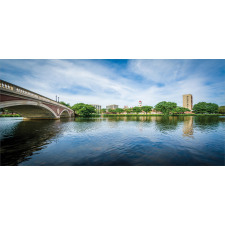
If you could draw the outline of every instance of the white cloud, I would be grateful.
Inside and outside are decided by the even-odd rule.
[[[143,100],[143,105],[154,105],[161,101],[173,101],[178,103],[178,105],[182,105],[182,94],[192,94],[194,98],[194,103],[201,101],[210,101],[222,104],[221,95],[214,97],[217,90],[223,90],[220,86],[224,84],[216,82],[209,86],[205,84],[207,79],[200,73],[196,73],[188,74],[187,70],[189,66],[187,61],[171,60],[131,60],[128,64],[128,68],[123,68],[129,76],[125,78],[120,75],[120,71],[111,66],[100,61],[90,60],[76,60],[72,61],[62,60],[47,60],[43,61],[35,60],[18,61],[8,60],[3,62],[3,67],[8,68],[14,68],[14,70],[22,70],[19,76],[14,72],[10,72],[4,73],[6,80],[33,91],[48,97],[55,99],[55,95],[58,95],[62,101],[68,102],[72,105],[79,102],[91,104],[99,104],[104,107],[109,104],[118,104],[121,108],[125,105],[133,106],[137,105],[139,100]],[[142,82],[136,81],[134,74],[138,74],[143,78]],[[158,83],[162,84],[161,87]]]
[[[182,69],[185,63],[185,61],[179,60],[150,60],[146,59],[144,60],[131,60],[129,64],[129,69],[133,72],[138,74],[149,80],[160,83],[167,83],[175,80],[184,76],[183,70]]]

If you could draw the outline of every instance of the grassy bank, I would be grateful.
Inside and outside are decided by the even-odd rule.
[[[103,114],[104,117],[116,117],[120,116],[118,117],[125,116],[123,117],[136,116],[166,116],[163,114]],[[174,115],[170,114],[172,115],[166,115],[169,116],[222,116],[225,114],[172,114]]]
[[[21,115],[17,114],[0,114],[0,117],[21,117]]]
[[[104,117],[110,117],[125,116],[125,117],[132,116],[163,116],[163,114],[103,114]]]
[[[225,116],[225,114],[195,114],[192,116]]]

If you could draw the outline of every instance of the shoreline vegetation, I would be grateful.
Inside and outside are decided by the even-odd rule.
[[[158,117],[163,116],[180,116],[178,117],[187,116],[225,116],[225,114],[172,114],[168,115],[160,114],[96,114],[92,115],[88,118],[99,117],[133,117],[137,116],[139,117],[144,116],[149,117],[154,116]],[[11,115],[13,114],[0,114],[0,117],[22,117],[21,115],[17,114]],[[82,116],[78,116],[77,117],[82,118],[86,118],[88,117]]]
[[[213,103],[200,102],[194,105],[192,110],[179,106],[173,102],[169,102],[163,101],[158,103],[155,107],[151,106],[144,106],[127,108],[105,109],[98,110],[92,105],[82,103],[78,103],[72,106],[71,107],[69,103],[59,102],[63,105],[72,109],[77,117],[86,117],[84,118],[91,117],[119,117],[142,116],[221,116],[225,115],[225,106],[218,106],[217,104]],[[2,114],[0,114],[0,117],[23,117],[19,114],[11,111],[7,109],[1,109]]]
[[[166,115],[168,114],[102,114],[104,118],[105,117],[113,117],[128,116],[225,116],[225,114],[172,114]],[[100,114],[99,116],[101,116]]]
[[[174,102],[170,102],[162,101],[157,104],[153,107],[154,106],[141,106],[118,108],[113,109],[111,108],[104,108],[100,110],[96,110],[94,106],[89,104],[79,103],[76,104],[71,107],[69,103],[59,102],[74,110],[75,114],[80,117],[116,117],[123,116],[121,117],[138,116],[222,116],[225,111],[225,106],[219,107],[217,104],[213,103],[200,102],[194,105],[192,110],[184,107],[179,106]]]
[[[21,115],[17,114],[0,114],[0,117],[23,117]]]

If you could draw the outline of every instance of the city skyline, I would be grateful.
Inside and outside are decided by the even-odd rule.
[[[224,105],[224,75],[225,73],[224,60],[141,60],[136,60],[0,60],[0,69],[2,79],[33,91],[55,100],[55,95],[59,96],[59,100],[73,104],[81,102],[88,104],[98,103],[103,108],[110,104],[116,104],[122,107],[127,104],[131,107],[136,106],[140,99],[144,105],[151,105],[153,106],[162,101],[169,101],[176,102],[179,106],[183,106],[182,95],[190,93],[194,96],[194,104],[202,101],[209,102],[213,102],[219,105]]]

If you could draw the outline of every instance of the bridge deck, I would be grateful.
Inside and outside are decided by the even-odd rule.
[[[63,105],[58,102],[46,97],[39,94],[26,89],[13,84],[2,80],[0,80],[0,97],[1,95],[0,102],[0,108],[3,108],[9,106],[14,107],[14,109],[16,105],[18,110],[18,105],[34,105],[39,106],[41,105],[46,108],[47,106],[51,112],[54,114],[55,118],[59,118],[63,111],[67,110],[70,116],[73,116],[74,114],[73,110]],[[9,103],[11,102],[13,101],[15,102],[14,106]]]

